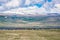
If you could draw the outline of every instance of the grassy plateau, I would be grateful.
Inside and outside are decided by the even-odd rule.
[[[60,29],[48,29],[44,30],[46,29],[43,29],[39,30],[0,30],[0,40],[60,40]]]

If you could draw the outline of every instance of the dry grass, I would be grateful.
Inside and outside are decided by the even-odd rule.
[[[52,29],[54,30],[0,30],[0,40],[60,40],[60,30],[56,29]]]

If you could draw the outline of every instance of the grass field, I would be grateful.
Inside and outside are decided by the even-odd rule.
[[[0,30],[0,40],[60,40],[60,29],[55,29],[47,30],[49,29],[46,30],[42,29],[40,30]]]

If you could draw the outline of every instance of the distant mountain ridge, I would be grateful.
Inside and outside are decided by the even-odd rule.
[[[7,18],[5,19],[12,18],[14,19],[12,20],[17,19],[21,20],[21,19],[27,21],[31,20],[32,21],[36,20],[36,21],[48,19],[52,18],[54,20],[60,20],[60,13],[46,13],[48,14],[43,15],[45,14],[37,14],[39,15],[32,14],[34,15],[30,14],[25,15],[23,14],[12,14],[14,15],[10,14],[0,14],[0,17],[3,17],[4,19]],[[22,18],[23,18],[24,19],[22,19]]]
[[[34,15],[21,15],[19,14],[15,15],[17,14],[11,15],[0,15],[0,29],[31,29],[29,28],[34,29],[36,28],[37,29],[43,28],[42,29],[46,28],[49,29],[49,28],[53,29],[56,28],[54,29],[60,28],[60,13],[49,13],[48,15],[48,13],[45,15],[41,15],[43,14],[37,15],[32,16]]]

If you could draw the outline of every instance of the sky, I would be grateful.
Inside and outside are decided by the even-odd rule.
[[[33,14],[37,13],[41,14],[48,13],[60,13],[60,0],[56,1],[58,0],[0,0],[0,13],[10,13],[23,14]]]

